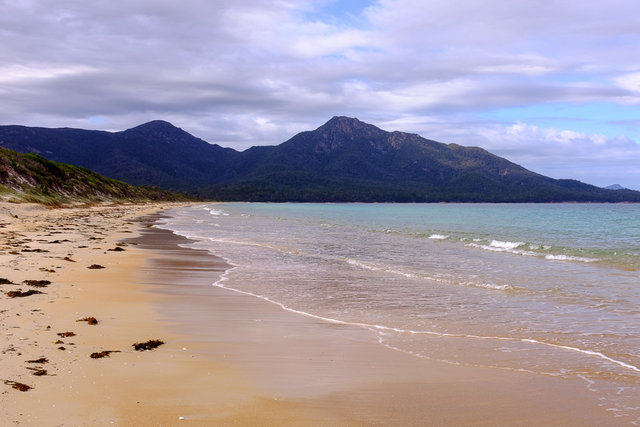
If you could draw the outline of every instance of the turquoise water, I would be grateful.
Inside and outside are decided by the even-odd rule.
[[[330,322],[350,324],[370,330],[374,340],[387,347],[419,357],[461,365],[479,366],[579,379],[622,424],[640,423],[640,205],[568,204],[550,205],[438,204],[237,204],[204,205],[170,211],[171,216],[159,225],[196,240],[192,246],[209,250],[234,265],[216,285],[264,299],[291,311]]]

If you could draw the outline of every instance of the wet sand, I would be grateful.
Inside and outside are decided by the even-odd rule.
[[[616,425],[613,416],[597,405],[596,398],[580,382],[518,372],[458,366],[418,358],[380,346],[370,332],[345,325],[331,324],[288,312],[266,301],[212,286],[227,267],[223,260],[204,252],[177,246],[189,242],[169,232],[150,227],[153,215],[139,223],[132,219],[156,212],[168,206],[101,207],[51,211],[32,205],[11,206],[0,208],[1,276],[14,283],[0,285],[0,325],[3,334],[0,340],[0,419],[8,425],[489,425]],[[27,279],[51,280],[42,293],[20,298],[8,298],[7,291],[33,288],[20,282]],[[166,343],[152,351],[136,352],[131,344],[151,339],[161,339]],[[118,351],[99,359],[92,359],[89,354],[106,350]],[[29,368],[37,366],[47,370],[47,375],[34,376]],[[97,317],[97,326],[76,320],[89,316]],[[17,382],[34,387],[24,392],[11,387]],[[123,251],[109,251],[124,240]],[[75,332],[73,337],[59,337],[61,332]],[[48,363],[28,363],[44,356]],[[104,269],[87,269],[92,264],[103,265]],[[25,252],[40,248],[50,252]]]

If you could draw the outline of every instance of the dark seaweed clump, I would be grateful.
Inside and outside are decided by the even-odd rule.
[[[85,318],[84,318],[76,320],[76,322],[80,322],[85,321],[90,325],[96,325],[98,324],[98,320],[94,317],[87,317]]]
[[[19,291],[11,291],[7,292],[7,295],[11,298],[21,297],[25,297],[30,296],[36,294],[43,294],[43,292],[36,290],[29,290],[25,292]]]
[[[32,375],[38,376],[42,376],[47,375],[48,371],[45,369],[43,369],[37,368],[28,367],[26,368],[32,371]]]
[[[63,337],[72,337],[76,335],[74,332],[67,331],[65,332],[57,333],[58,336]]]
[[[20,391],[25,392],[31,389],[32,387],[28,385],[19,382],[7,380],[5,380],[4,383],[13,386],[11,387]]]
[[[142,343],[135,343],[132,345],[136,351],[139,351],[152,350],[164,344],[164,342],[160,340],[155,339]]]
[[[118,350],[112,351],[106,350],[105,351],[97,352],[92,353],[90,356],[91,358],[96,359],[106,357],[110,357],[110,354],[114,352],[121,352]]]
[[[45,287],[52,283],[48,280],[24,280],[23,283],[29,286],[36,287]]]

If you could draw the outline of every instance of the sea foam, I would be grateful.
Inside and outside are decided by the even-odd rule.
[[[429,239],[436,240],[444,240],[448,238],[449,236],[447,235],[437,234],[433,234],[429,236]]]
[[[545,256],[545,259],[549,260],[568,261],[588,262],[594,262],[598,261],[598,259],[592,258],[573,256],[564,255],[560,254],[560,255],[549,254]]]
[[[492,240],[490,244],[489,243],[489,247],[494,248],[501,250],[511,250],[519,247],[525,244],[523,243],[525,242],[514,242],[504,241]]]

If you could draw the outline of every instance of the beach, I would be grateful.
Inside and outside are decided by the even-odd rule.
[[[0,417],[8,425],[52,426],[57,425],[517,425],[617,425],[615,419],[581,381],[505,369],[492,369],[425,359],[381,345],[373,331],[302,315],[260,298],[211,285],[231,266],[207,251],[180,247],[189,241],[166,230],[151,227],[163,211],[178,205],[101,205],[52,210],[36,205],[0,205],[0,277],[12,283],[0,284],[0,330]],[[132,344],[159,339],[165,343],[152,350],[136,351]],[[42,291],[28,296],[9,297],[8,291]],[[26,284],[24,280],[51,281],[38,287]],[[92,359],[92,353],[112,352]],[[456,352],[473,351],[461,345]],[[85,319],[93,317],[98,321],[93,325]],[[31,388],[21,392],[20,384]]]

